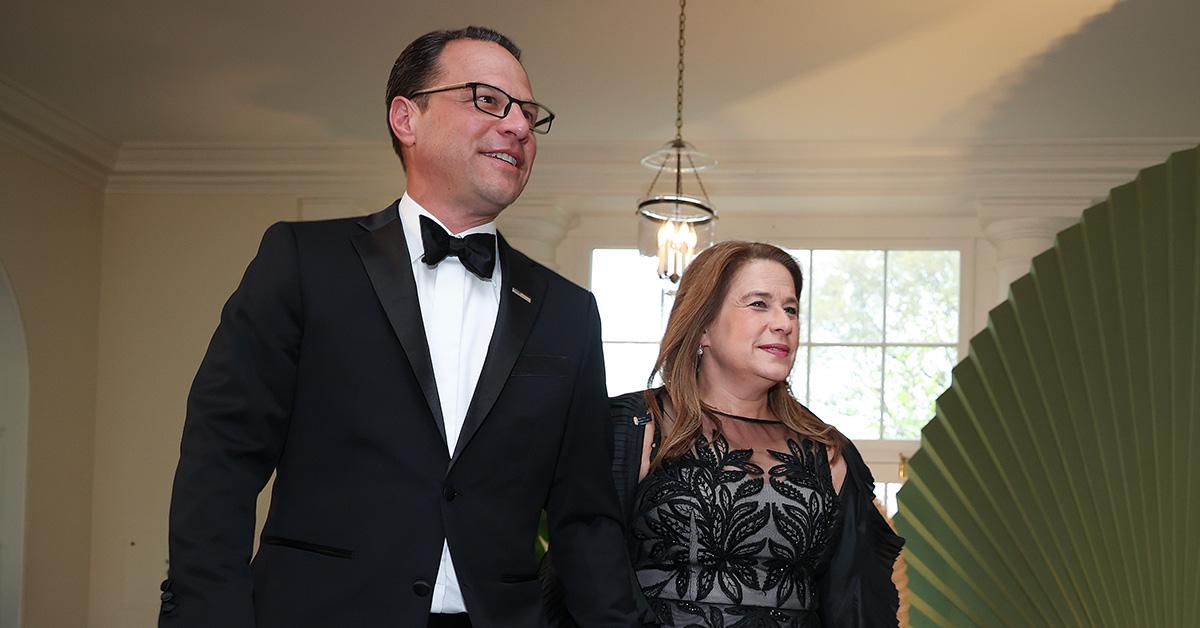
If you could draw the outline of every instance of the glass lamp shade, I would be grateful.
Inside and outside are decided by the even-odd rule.
[[[681,139],[676,139],[666,143],[656,151],[644,157],[641,161],[642,165],[649,169],[657,171],[662,170],[669,172],[694,173],[708,169],[718,164],[716,159],[698,150],[690,143]]]
[[[663,195],[644,199],[639,204],[638,248],[642,255],[658,258],[658,275],[674,283],[678,282],[684,270],[698,253],[712,244],[714,235],[713,222],[715,215],[707,203],[699,199],[677,195]]]

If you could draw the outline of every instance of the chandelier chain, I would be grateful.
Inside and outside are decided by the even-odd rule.
[[[684,72],[685,24],[685,16],[686,0],[680,0],[677,76],[677,105],[676,120],[675,124],[676,128],[676,140],[682,140],[683,112],[684,82]]]
[[[652,169],[657,168],[645,197],[639,201],[637,212],[639,216],[639,250],[643,255],[652,256],[656,252],[658,260],[657,276],[678,284],[684,271],[698,252],[711,244],[712,230],[711,222],[717,217],[698,171],[715,163],[710,157],[698,152],[682,139],[685,59],[686,0],[679,0],[675,136],[673,140],[642,160],[642,164]],[[664,171],[670,171],[674,176],[674,194],[655,194],[655,187]],[[686,171],[694,175],[703,198],[683,194],[683,179]],[[654,228],[656,233],[649,233],[648,228]]]

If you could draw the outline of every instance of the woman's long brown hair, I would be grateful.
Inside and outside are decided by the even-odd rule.
[[[698,379],[700,357],[697,352],[702,334],[715,319],[727,295],[732,278],[744,265],[755,260],[766,260],[781,264],[791,274],[798,299],[803,285],[802,272],[794,258],[780,248],[768,244],[742,241],[725,241],[717,244],[699,254],[683,274],[651,377],[661,374],[667,397],[674,408],[669,430],[663,430],[665,412],[652,390],[646,393],[647,408],[663,435],[661,449],[652,466],[657,466],[661,461],[678,458],[688,451],[702,430],[702,416],[705,411],[700,397]],[[774,416],[795,432],[833,449],[835,459],[840,453],[844,436],[810,411],[792,396],[786,381],[775,384],[768,392],[768,405]]]

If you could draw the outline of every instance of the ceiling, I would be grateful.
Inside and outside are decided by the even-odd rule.
[[[676,3],[663,0],[398,2],[345,0],[336,7],[314,0],[235,2],[61,0],[10,4],[0,25],[0,75],[111,142],[292,142],[385,141],[383,89],[392,61],[406,43],[425,30],[479,23],[507,32],[523,48],[537,97],[560,113],[549,142],[646,141],[649,148],[673,135]],[[1200,136],[1200,2],[1193,0],[924,0],[829,3],[812,0],[693,0],[688,7],[685,136],[694,142],[776,140],[858,141]]]
[[[835,3],[812,0],[691,0],[687,13],[685,137],[722,162],[705,179],[723,211],[897,212],[969,215],[1051,213],[1072,215],[1141,168],[1200,140],[1200,0],[875,0]],[[413,38],[432,29],[482,24],[507,33],[522,47],[536,97],[559,114],[552,133],[540,140],[539,166],[523,201],[573,211],[624,211],[649,180],[637,160],[673,136],[677,3],[668,0],[391,2],[291,0],[240,1],[12,0],[0,16],[0,128],[50,128],[51,143],[85,155],[85,166],[113,192],[211,187],[299,191],[357,175],[394,186],[398,171],[384,123],[384,85],[395,56]]]

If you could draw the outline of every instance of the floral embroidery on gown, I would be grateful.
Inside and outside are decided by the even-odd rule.
[[[639,582],[662,626],[710,628],[788,628],[820,626],[814,575],[829,543],[838,511],[825,446],[797,436],[779,422],[750,422],[724,418],[718,422],[705,417],[705,435],[697,436],[691,451],[652,470],[638,485],[630,534],[631,553]]]

